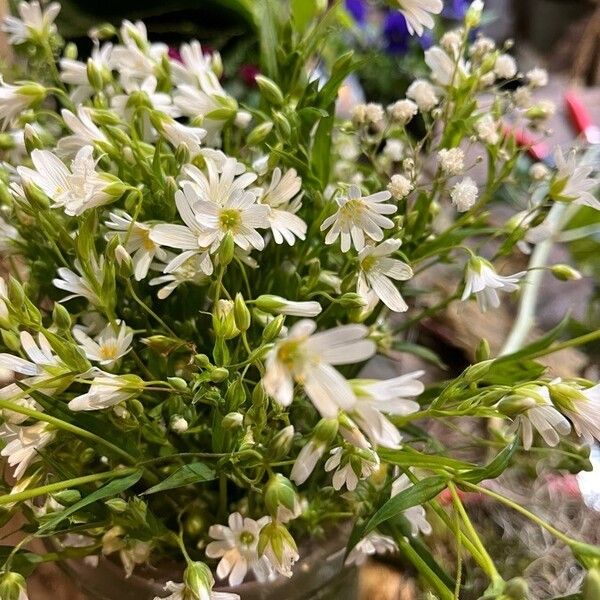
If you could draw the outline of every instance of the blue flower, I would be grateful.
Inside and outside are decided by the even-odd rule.
[[[391,11],[386,15],[383,27],[383,33],[386,43],[386,50],[392,54],[405,54],[409,48],[409,42],[411,37],[407,27],[406,19],[399,11]]]
[[[470,0],[451,0],[446,3],[443,12],[443,16],[449,19],[456,20],[461,20],[463,19],[470,4]]]
[[[345,0],[345,5],[347,10],[353,17],[358,24],[364,24],[366,18],[367,8],[365,0]]]

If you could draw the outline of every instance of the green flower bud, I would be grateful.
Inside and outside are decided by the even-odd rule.
[[[78,56],[78,50],[77,45],[72,42],[70,42],[66,44],[63,54],[64,58],[67,58],[73,60],[77,60]]]
[[[281,90],[274,81],[262,75],[257,75],[255,80],[264,99],[271,104],[278,107],[284,105],[284,97]]]
[[[529,596],[529,591],[527,583],[524,579],[520,577],[516,577],[508,581],[505,586],[504,593],[508,600],[528,600]]]
[[[0,133],[0,150],[12,150],[15,146],[15,142],[11,135],[4,133]]]
[[[268,512],[274,520],[286,522],[297,517],[300,512],[300,503],[295,488],[289,479],[278,473],[271,476],[265,488],[264,495],[264,502]]]
[[[113,25],[109,23],[104,23],[99,26],[89,29],[89,37],[93,39],[106,40],[111,38],[117,35],[117,31]]]
[[[280,315],[270,321],[264,329],[262,335],[264,342],[271,342],[276,339],[279,335],[283,326],[285,318],[283,315]]]
[[[231,412],[224,416],[222,421],[222,425],[224,429],[229,430],[236,429],[242,427],[244,418],[242,414],[238,412]]]
[[[207,565],[201,562],[189,562],[183,577],[185,585],[190,595],[193,600],[203,600],[209,598],[212,589],[214,585],[214,578],[210,569]]]
[[[567,383],[559,382],[548,385],[552,402],[560,409],[561,408],[568,410],[573,410],[574,405],[585,398],[581,391]]]
[[[596,600],[600,598],[600,570],[596,568],[592,568],[586,575],[582,589],[582,600]]]
[[[247,146],[257,145],[264,141],[273,129],[273,122],[269,121],[265,121],[259,125],[254,128],[248,135],[246,139]]]
[[[182,341],[162,335],[154,335],[141,340],[144,344],[153,350],[166,356],[182,345]]]
[[[478,27],[480,23],[484,4],[483,4],[482,0],[476,0],[472,2],[465,15],[465,25],[469,28],[474,28]]]
[[[271,460],[280,460],[289,455],[292,446],[294,435],[294,429],[293,425],[289,425],[275,435],[271,440],[268,447],[268,455]]]
[[[29,82],[19,87],[17,93],[23,96],[29,97],[31,104],[35,104],[41,102],[45,98],[46,94],[46,88],[39,84],[34,82]]]
[[[229,385],[225,394],[225,402],[228,409],[235,410],[244,404],[246,397],[246,391],[242,381],[239,377]]]
[[[120,498],[111,498],[104,502],[107,507],[114,512],[118,513],[122,513],[126,511],[128,507],[128,505],[126,501]]]
[[[217,301],[213,311],[212,322],[214,331],[216,336],[227,340],[234,338],[239,335],[239,330],[236,325],[234,314],[234,304],[232,301],[222,299]]]
[[[34,184],[28,181],[22,181],[22,187],[24,191],[26,198],[33,207],[38,209],[45,210],[49,207],[49,201],[47,196]]]
[[[235,118],[237,112],[234,108],[222,107],[211,111],[205,115],[206,119],[222,121],[228,121]]]
[[[493,363],[493,360],[486,360],[473,365],[467,368],[464,373],[464,378],[467,383],[473,383],[478,381],[482,379],[488,372]]]
[[[489,342],[484,338],[482,338],[479,343],[476,349],[475,354],[476,360],[479,362],[487,361],[490,357],[490,349]]]
[[[214,368],[208,357],[206,354],[196,354],[194,357],[194,362],[199,366],[202,368],[206,369],[210,369]]]
[[[88,58],[86,68],[87,74],[87,78],[90,84],[94,90],[101,90],[103,86],[103,75],[101,71],[96,63],[92,58]]]
[[[550,271],[555,278],[559,280],[564,281],[578,280],[582,278],[582,276],[580,272],[574,268],[568,265],[564,264],[556,264],[550,267]]]
[[[53,307],[52,318],[53,322],[59,330],[66,331],[70,331],[72,323],[71,321],[71,317],[67,309],[60,303],[56,302]]]
[[[234,302],[234,306],[233,311],[234,315],[235,323],[238,329],[243,332],[247,331],[249,329],[251,322],[251,316],[250,312],[245,303],[242,294],[238,292],[235,297]]]
[[[2,329],[1,332],[2,340],[4,344],[7,348],[13,352],[19,352],[21,348],[19,337],[15,332],[6,329]]]
[[[534,398],[515,394],[515,395],[506,396],[498,403],[497,408],[500,413],[512,417],[522,413],[536,405]]]
[[[210,373],[210,381],[214,383],[218,383],[226,380],[229,376],[229,372],[226,368],[222,367],[214,367]]]
[[[33,126],[29,124],[25,124],[24,131],[23,130],[25,147],[28,154],[30,154],[36,149],[43,149],[43,143],[37,132]]]
[[[342,295],[338,302],[343,308],[347,308],[351,309],[364,307],[367,304],[365,300],[360,294],[353,292],[349,292]]]
[[[235,249],[235,244],[233,238],[233,236],[228,232],[222,241],[218,251],[219,264],[226,266],[233,260]]]
[[[283,137],[287,139],[291,136],[292,132],[292,128],[289,121],[284,114],[279,111],[275,111],[273,114],[273,119],[277,127],[281,133]]]
[[[25,579],[19,573],[11,572],[5,572],[0,575],[0,598],[3,600],[27,600]]]
[[[69,506],[77,502],[81,499],[81,494],[78,490],[70,489],[62,490],[51,495],[55,501],[64,506]]]
[[[328,419],[322,419],[319,421],[314,429],[312,439],[328,447],[335,439],[337,435],[339,427],[339,422],[337,418],[332,418]]]
[[[167,377],[167,380],[171,387],[179,391],[188,391],[188,384],[183,378],[179,377]]]
[[[10,302],[15,308],[16,310],[20,310],[24,305],[26,300],[26,296],[22,286],[13,276],[10,276],[8,284],[8,298]]]

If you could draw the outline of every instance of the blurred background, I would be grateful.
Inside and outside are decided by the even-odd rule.
[[[540,136],[549,149],[558,144],[569,146],[585,133],[565,101],[565,93],[570,91],[584,108],[591,124],[600,124],[600,0],[486,0],[487,13],[480,32],[511,49],[523,72],[536,66],[547,68],[551,75],[550,85],[539,94],[554,103],[557,110]],[[195,38],[206,48],[219,50],[224,58],[224,84],[233,95],[251,104],[256,93],[254,79],[257,73],[257,43],[252,21],[242,0],[122,0],[113,3],[100,0],[64,0],[58,23],[60,33],[78,46],[81,56],[91,51],[87,30],[106,22],[118,27],[122,19],[145,21],[151,39],[168,43],[175,57],[180,43]],[[458,27],[470,2],[465,0],[444,0],[445,9],[436,30],[418,39],[409,36],[404,19],[398,12],[386,9],[382,1],[345,0],[349,26],[335,38],[333,46],[340,54],[350,48],[367,60],[355,79],[348,82],[339,110],[346,111],[353,101],[372,100],[386,104],[402,98],[410,81],[426,71],[422,53],[445,31]],[[524,572],[531,586],[533,600],[572,594],[580,587],[582,575],[568,550],[520,517],[477,496],[465,499],[492,555],[500,557],[499,565],[506,579]],[[502,491],[562,529],[591,542],[600,544],[600,470],[590,471],[596,451],[588,458],[584,449],[573,448],[573,462],[560,465],[562,477],[546,478],[542,463],[524,464],[507,480],[494,482]],[[600,307],[597,283],[600,279],[600,218],[596,212],[581,210],[578,226],[596,228],[585,242],[564,241],[556,246],[550,263],[570,263],[584,273],[583,279],[564,287],[547,275],[539,305],[539,327],[534,336],[554,326],[569,311],[571,333],[580,334],[600,328]],[[481,338],[487,338],[493,351],[501,346],[514,316],[506,305],[483,316],[470,304],[449,310],[438,318],[420,324],[419,341],[430,339],[446,368],[460,369],[474,358],[468,354]],[[423,598],[404,563],[384,559],[369,563],[360,573],[363,600],[413,600]],[[30,600],[85,600],[56,568],[41,569],[30,587]],[[598,377],[599,346],[586,356],[575,350],[562,352],[552,358],[556,375]],[[429,543],[452,563],[452,546],[443,539],[429,539]],[[399,368],[382,360],[375,368],[384,376],[393,375]],[[11,57],[5,42],[0,40],[0,58],[9,65]],[[518,166],[521,173],[542,156],[535,155]],[[461,434],[477,434],[472,423],[463,423]],[[453,432],[449,429],[438,433],[451,445]],[[522,269],[528,258],[523,255],[523,264],[506,267],[510,271]],[[420,364],[401,364],[401,371],[419,368]],[[0,0],[0,11],[5,15],[10,3]],[[477,598],[478,585],[474,580],[472,598]],[[581,476],[573,475],[584,466],[589,470]],[[4,545],[12,540],[4,531]],[[427,364],[428,372],[441,367]],[[442,288],[446,283],[441,279],[435,283]]]

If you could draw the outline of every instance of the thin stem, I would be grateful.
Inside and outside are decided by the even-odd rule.
[[[169,335],[176,339],[179,339],[177,335],[159,316],[138,297],[134,290],[130,280],[128,278],[127,283],[128,290],[135,301],[167,331]]]
[[[46,422],[58,428],[69,432],[104,446],[125,459],[131,464],[135,464],[137,460],[128,453],[117,446],[99,436],[52,416],[24,406],[21,406],[8,400],[4,400],[0,399],[0,408],[7,409],[33,418],[37,420]]]
[[[22,491],[17,493],[7,494],[0,496],[0,506],[28,500],[35,497],[44,495],[94,482],[128,475],[136,471],[136,468],[122,468],[66,480]]]

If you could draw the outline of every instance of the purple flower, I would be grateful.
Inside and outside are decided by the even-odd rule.
[[[345,5],[347,10],[353,17],[358,24],[364,24],[365,20],[366,20],[367,8],[365,0],[345,0]]]
[[[449,0],[445,5],[442,15],[447,18],[454,20],[461,20],[463,19],[470,4],[470,0]]]
[[[399,11],[391,11],[386,15],[383,27],[383,33],[386,43],[386,50],[392,54],[403,54],[407,52],[409,48],[409,41],[411,37],[408,30],[405,17]]]

